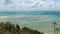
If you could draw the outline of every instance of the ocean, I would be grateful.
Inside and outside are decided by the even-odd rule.
[[[21,28],[23,27],[27,27],[32,29],[44,32],[53,32],[53,24],[51,23],[56,22],[57,22],[58,25],[56,27],[60,28],[60,11],[2,11],[4,12],[0,12],[0,22],[4,22],[8,21],[14,24],[19,24]]]

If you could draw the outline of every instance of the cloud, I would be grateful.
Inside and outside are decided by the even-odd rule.
[[[33,10],[34,9],[38,10],[36,9],[40,10],[38,9],[42,10],[43,9],[47,10],[52,9],[57,9],[55,10],[60,9],[60,4],[59,0],[0,0],[0,9],[8,10],[6,9],[10,10],[14,9],[12,10],[17,9],[15,10],[24,9],[28,9],[26,10],[31,9]]]
[[[56,2],[60,2],[60,0],[53,0]]]

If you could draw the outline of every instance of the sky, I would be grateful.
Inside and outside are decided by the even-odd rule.
[[[38,11],[60,11],[59,8],[60,10],[60,0],[0,0],[0,11],[35,11],[33,10]]]
[[[60,0],[0,0],[0,11],[60,11]],[[36,29],[39,29],[40,26],[39,25],[41,20],[41,23],[43,23],[43,25],[41,25],[46,27],[47,26],[48,28],[49,26],[51,27],[50,25],[51,25],[51,23],[54,21],[55,21],[56,18],[56,16],[49,16],[49,15],[46,15],[44,16],[44,15],[33,15],[31,16],[31,15],[26,15],[24,16],[24,15],[20,15],[20,16],[18,15],[18,16],[0,16],[0,21],[10,21],[10,20],[16,23],[18,22],[18,25],[21,20],[21,26],[25,26],[25,25],[27,26],[27,25],[29,25],[28,27],[31,27],[34,24],[34,26],[32,28],[35,28],[36,27],[36,25],[38,26]],[[60,17],[58,18],[58,20],[57,20],[60,25],[60,23],[59,23],[60,21],[59,20],[60,20]],[[48,23],[46,26],[44,25],[44,22]],[[16,20],[17,22],[15,22]],[[36,24],[36,22],[38,23]],[[29,24],[31,24],[31,26]],[[40,27],[43,28],[43,27]],[[24,20],[24,19],[26,19]],[[40,20],[40,19],[42,19]],[[28,22],[30,22],[28,23]],[[52,22],[50,23],[50,22]],[[46,29],[45,30],[46,31]],[[2,13],[1,14],[2,14]],[[26,16],[26,17],[25,17]],[[48,22],[49,22],[49,23]],[[27,25],[26,25],[27,24]],[[35,24],[36,24],[36,25]]]

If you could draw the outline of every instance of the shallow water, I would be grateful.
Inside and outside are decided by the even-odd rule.
[[[0,12],[0,22],[4,21],[2,22],[10,21],[10,22],[15,24],[19,24],[21,28],[24,27],[28,27],[32,29],[35,29],[40,31],[49,32],[53,32],[53,24],[51,23],[56,22],[58,23],[57,27],[60,27],[60,22],[59,24],[60,20],[60,12],[54,11],[49,11],[51,12],[47,11],[22,11],[20,12]]]

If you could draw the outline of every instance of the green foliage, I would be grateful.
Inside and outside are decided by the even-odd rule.
[[[5,29],[6,30],[11,31],[11,30],[13,26],[10,22],[6,22],[4,27]]]
[[[11,31],[12,28],[13,30],[15,25],[10,23],[11,22],[5,22],[7,23],[1,22],[0,25],[1,26],[6,30],[9,31]]]
[[[20,31],[20,28],[18,24],[16,26],[10,22],[5,22],[7,23],[2,22],[1,21],[0,26],[2,26],[5,31],[9,31],[14,33],[12,34],[16,34],[16,29],[17,27]],[[21,33],[26,34],[45,34],[42,32],[38,32],[40,31],[35,30],[25,27],[23,28],[22,29],[23,32]]]
[[[26,34],[28,33],[29,34],[45,34],[42,32],[38,32],[40,31],[30,29],[30,28],[25,27],[21,29],[23,30]]]

